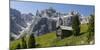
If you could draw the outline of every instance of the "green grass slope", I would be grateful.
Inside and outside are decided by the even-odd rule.
[[[88,31],[88,26],[89,25],[85,24],[80,26],[81,27],[81,31],[80,34],[82,35],[76,36],[72,35],[72,36],[67,37],[63,39],[58,39],[56,36],[56,32],[46,33],[48,34],[42,35],[40,36],[35,38],[36,40],[37,47],[36,45],[37,48],[46,47],[54,47],[63,46],[67,46],[80,45],[84,45],[89,44],[88,41],[88,37],[87,39],[88,34],[87,29]],[[10,45],[11,49],[13,48],[16,48],[16,46],[20,41],[21,40],[17,40],[10,43],[11,47]]]
[[[65,46],[78,45],[85,45],[89,44],[88,41],[88,37],[87,39],[88,34],[87,29],[88,31],[88,25],[86,24],[84,24],[79,27],[81,27],[81,31],[80,34],[82,35],[77,36],[73,36],[73,35],[69,37],[62,39],[57,39],[56,34],[56,32],[47,33],[47,34],[40,36],[37,38],[36,39],[37,44],[38,44],[40,45],[36,47],[51,47],[55,46],[53,47],[60,46]]]

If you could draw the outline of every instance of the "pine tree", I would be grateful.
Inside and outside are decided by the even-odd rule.
[[[93,39],[94,33],[94,15],[89,15],[91,16],[89,20],[88,33],[89,31],[88,38],[88,43]]]
[[[91,16],[89,22],[89,32],[94,32],[94,15],[89,15]]]
[[[19,42],[18,45],[17,44],[16,49],[21,49],[21,46]]]
[[[31,48],[35,48],[36,47],[35,44],[35,38],[33,33],[32,33],[29,38],[28,43],[28,47]]]
[[[76,36],[80,34],[80,23],[79,18],[79,14],[75,14],[71,13],[73,14],[72,26],[73,30],[73,34]]]
[[[22,37],[21,41],[22,43],[21,44],[21,48],[25,48],[23,49],[27,48],[27,46],[26,42],[25,37]]]

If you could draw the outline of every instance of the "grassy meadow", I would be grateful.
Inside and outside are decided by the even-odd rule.
[[[72,35],[63,39],[58,39],[56,36],[56,32],[55,31],[53,32],[48,33],[35,38],[36,42],[36,48],[49,47],[54,47],[63,46],[67,46],[80,45],[87,45],[91,43],[88,43],[88,34],[87,29],[88,31],[88,25],[86,24],[84,24],[80,26],[81,30],[80,34],[81,35],[77,36]],[[21,39],[17,39],[19,40],[11,41],[10,44],[10,48],[11,50],[15,50],[16,46],[20,43],[21,43]],[[91,40],[93,42],[90,44],[94,44],[94,38]],[[27,39],[26,37],[25,39]]]

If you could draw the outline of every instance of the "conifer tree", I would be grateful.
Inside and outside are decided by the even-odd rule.
[[[22,37],[21,42],[21,48],[27,48],[27,46],[26,42],[25,37]]]
[[[28,47],[31,48],[35,48],[36,47],[35,44],[35,38],[33,33],[32,33],[29,38],[28,43]]]
[[[76,36],[80,34],[80,23],[79,18],[79,14],[75,14],[71,13],[73,14],[72,26],[73,30],[73,34]]]
[[[92,39],[93,41],[94,36],[93,38],[94,34],[94,26],[95,28],[94,23],[94,15],[90,15],[90,17],[88,27],[88,32],[89,32],[88,37],[88,41],[89,43]]]

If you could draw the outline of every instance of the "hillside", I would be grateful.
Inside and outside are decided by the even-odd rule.
[[[42,35],[40,36],[35,38],[36,40],[36,46],[37,44],[36,48],[47,47],[53,47],[64,46],[68,46],[79,45],[83,45],[87,44],[85,45],[89,44],[88,41],[88,37],[87,39],[88,34],[87,29],[88,31],[88,25],[86,24],[82,25],[81,26],[81,32],[79,36],[76,36],[72,35],[63,39],[57,39],[56,34],[56,32],[55,31],[50,33],[44,34],[46,35]],[[15,48],[16,48],[17,44],[22,41],[18,40],[15,40],[17,41],[12,41],[10,44],[12,45],[10,46],[12,50]],[[92,39],[93,41],[92,40],[93,43],[91,44],[94,44],[94,39]]]

